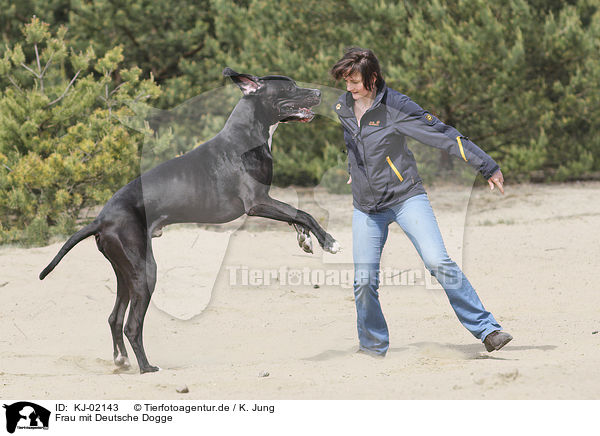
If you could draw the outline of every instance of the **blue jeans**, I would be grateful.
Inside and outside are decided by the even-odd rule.
[[[389,346],[389,335],[387,325],[381,309],[378,292],[380,261],[382,251],[388,235],[388,227],[391,222],[396,222],[410,239],[421,257],[426,267],[442,286],[460,322],[477,338],[483,341],[488,334],[501,328],[490,312],[486,311],[476,292],[456,263],[450,259],[446,251],[436,219],[426,194],[421,194],[410,198],[398,205],[380,212],[367,214],[355,208],[353,215],[353,253],[355,274],[354,281],[354,292],[357,311],[357,325],[361,350],[385,356]]]

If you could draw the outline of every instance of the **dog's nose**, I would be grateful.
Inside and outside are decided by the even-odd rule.
[[[316,97],[320,98],[321,96],[321,91],[317,89],[315,89],[315,92],[314,92],[316,96]]]

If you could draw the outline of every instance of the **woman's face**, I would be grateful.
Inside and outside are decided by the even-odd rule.
[[[364,87],[362,75],[358,71],[352,74],[345,77],[346,85],[348,91],[352,93],[354,100],[357,100],[363,98],[370,98],[374,92],[374,89],[370,91]],[[375,77],[372,82],[375,83]]]

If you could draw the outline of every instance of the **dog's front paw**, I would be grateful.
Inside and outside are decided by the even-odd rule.
[[[298,243],[299,245],[303,250],[304,251],[308,253],[313,253],[313,247],[312,240],[309,234],[298,232],[297,237]]]
[[[329,244],[324,247],[325,251],[334,254],[340,251],[342,249],[341,248],[340,244],[336,241],[335,240],[330,244]]]

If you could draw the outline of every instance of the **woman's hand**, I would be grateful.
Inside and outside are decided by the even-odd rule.
[[[500,169],[498,169],[488,180],[489,186],[490,184],[490,189],[493,190],[494,188],[494,184],[496,185],[502,194],[504,194],[504,191],[503,186],[504,180],[503,175]]]
[[[352,179],[350,175],[349,178],[347,182],[347,184],[351,184],[352,183]]]

